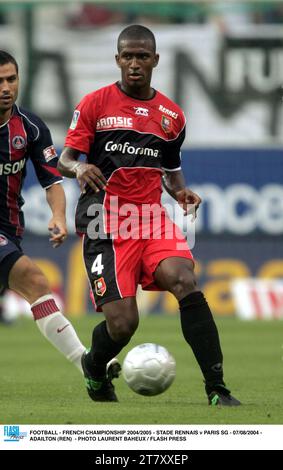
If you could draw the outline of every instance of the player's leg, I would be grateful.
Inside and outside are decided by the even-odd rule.
[[[85,235],[84,242],[84,260],[96,308],[103,311],[105,320],[95,327],[93,331],[90,351],[84,355],[82,360],[88,393],[91,398],[96,401],[118,401],[107,372],[107,363],[116,356],[129,341],[138,326],[139,316],[135,297],[138,279],[139,261],[141,250],[139,240],[90,239]]]
[[[88,363],[91,369],[93,367],[93,375],[97,377],[102,377],[105,373],[106,364],[121,351],[126,344],[128,344],[138,325],[139,318],[136,300],[134,297],[129,297],[123,299],[117,300],[104,304],[102,308],[105,317],[104,321],[100,323],[94,328],[92,336],[92,344],[88,356]]]
[[[32,312],[37,325],[42,334],[69,360],[82,372],[81,363],[81,356],[85,350],[69,320],[64,317],[57,306],[55,301],[51,293],[49,284],[45,276],[32,260],[26,256],[22,255],[16,261],[12,259],[12,266],[9,262],[9,256],[3,260],[6,265],[8,274],[8,287],[13,290],[26,299],[31,305]]]
[[[143,288],[153,290],[155,286],[162,290],[167,290],[173,293],[179,302],[183,335],[191,347],[205,378],[206,392],[210,396],[209,401],[214,405],[218,399],[213,400],[217,385],[230,399],[229,391],[224,388],[222,363],[223,358],[218,333],[212,314],[204,296],[197,287],[194,272],[193,257],[189,250],[185,239],[177,226],[165,216],[161,224],[161,239],[157,239],[153,236],[146,244],[142,269],[143,274],[142,283]],[[238,400],[230,400],[223,397],[223,404],[239,404]]]
[[[103,305],[102,309],[105,317],[105,320],[98,324],[93,330],[91,347],[89,351],[84,354],[82,363],[85,374],[88,393],[90,397],[95,401],[118,401],[111,380],[119,375],[120,368],[117,362],[110,363],[128,343],[136,330],[139,320],[137,305],[134,296],[109,302]]]
[[[154,274],[155,280],[159,288],[170,291],[177,299],[180,307],[182,331],[185,339],[191,347],[204,376],[206,393],[208,394],[210,404],[220,404],[230,406],[236,406],[241,403],[230,395],[230,391],[226,389],[223,377],[223,359],[217,327],[215,323],[209,306],[202,292],[197,287],[194,272],[194,264],[192,260],[179,257],[170,257],[161,261]]]

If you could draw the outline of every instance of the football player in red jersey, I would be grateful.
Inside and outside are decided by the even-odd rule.
[[[183,336],[191,347],[203,374],[208,401],[212,405],[235,406],[240,404],[225,386],[222,367],[223,359],[216,325],[203,293],[197,287],[194,272],[194,261],[183,236],[161,208],[162,177],[166,189],[178,202],[187,214],[192,207],[196,210],[201,202],[200,197],[185,186],[185,180],[181,169],[180,150],[185,134],[185,118],[182,110],[168,98],[150,86],[152,71],[159,63],[154,34],[145,26],[133,25],[124,29],[119,35],[116,62],[121,71],[120,81],[86,95],[75,110],[58,167],[60,172],[67,177],[76,177],[82,190],[76,214],[76,229],[84,235],[84,259],[96,306],[103,310],[106,320],[94,328],[91,350],[83,355],[82,362],[89,396],[95,401],[118,401],[106,364],[129,342],[137,327],[139,318],[136,300],[136,286],[140,283],[145,290],[169,290],[179,302]],[[129,237],[124,226],[127,208],[135,206],[135,216],[140,226],[146,224],[146,238],[134,231],[135,236]],[[144,208],[159,208],[159,237],[148,221],[144,222]],[[102,206],[103,229],[97,227],[92,220]],[[87,154],[87,162],[77,161],[80,153]],[[154,212],[150,220],[155,223],[157,216]],[[112,224],[116,216],[117,225]]]
[[[18,94],[19,78],[17,61],[9,54],[1,49],[0,54],[0,292],[6,288],[10,288],[26,299],[31,305],[31,309],[37,325],[42,334],[81,371],[81,357],[85,349],[79,340],[71,324],[61,313],[50,291],[49,283],[45,276],[30,258],[24,254],[21,248],[21,241],[24,228],[24,218],[21,208],[24,202],[21,195],[21,191],[26,172],[26,162],[29,157],[34,166],[39,182],[46,191],[46,197],[52,213],[48,227],[50,231],[51,241],[54,245],[60,245],[66,237],[67,233],[65,214],[65,195],[61,184],[62,178],[56,167],[57,163],[57,156],[49,130],[41,119],[32,113],[23,109],[15,104]]]

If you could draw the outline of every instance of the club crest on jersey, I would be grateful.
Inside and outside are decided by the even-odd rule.
[[[106,285],[105,281],[103,277],[100,278],[94,281],[94,285],[96,294],[99,296],[103,296],[105,294],[106,290]]]
[[[4,246],[8,244],[8,240],[7,239],[4,235],[0,234],[0,246]]]
[[[167,133],[169,133],[172,129],[172,122],[171,118],[170,118],[166,116],[162,115],[161,122],[161,126],[163,130]]]
[[[57,157],[57,153],[55,148],[54,145],[51,145],[43,150],[43,154],[46,161],[47,162],[48,162],[54,158]]]
[[[135,113],[137,115],[139,115],[148,117],[149,113],[149,110],[147,108],[139,107],[134,107]]]
[[[25,137],[18,135],[12,139],[12,145],[14,149],[19,150],[25,147],[26,143]]]
[[[75,110],[73,114],[72,123],[71,121],[70,129],[74,130],[76,127],[79,119],[80,113],[80,111],[79,110]]]

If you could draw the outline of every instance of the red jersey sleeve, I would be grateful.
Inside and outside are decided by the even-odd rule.
[[[94,140],[95,135],[96,123],[96,105],[94,95],[93,93],[84,97],[76,108],[74,112],[72,121],[68,130],[65,142],[65,146],[73,148],[82,152],[82,153],[89,154],[90,146]]]

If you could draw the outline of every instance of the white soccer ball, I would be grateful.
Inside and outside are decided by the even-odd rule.
[[[167,349],[159,345],[151,343],[145,343],[135,347],[128,352],[123,363],[122,371],[124,379],[130,388],[136,393],[147,396],[153,396],[162,393],[169,388],[175,378],[176,370],[176,364],[174,359]]]

